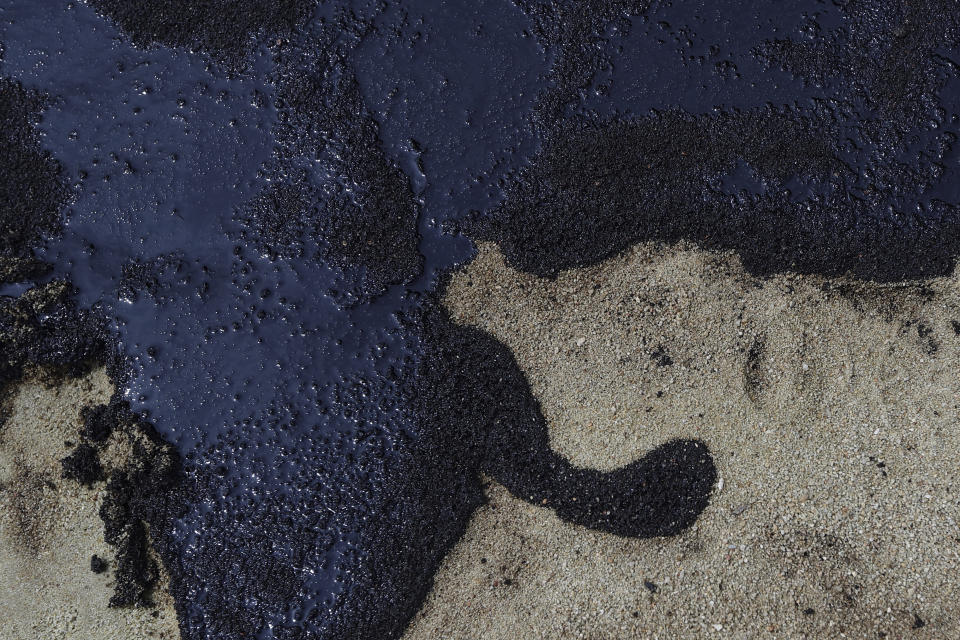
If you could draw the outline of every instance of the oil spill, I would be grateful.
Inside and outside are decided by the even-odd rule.
[[[244,0],[239,2],[226,0],[204,3],[185,3],[174,0],[150,1],[92,0],[91,4],[121,27],[141,46],[160,44],[176,47],[186,47],[205,51],[218,57],[222,62],[237,63],[258,39],[287,35],[310,16],[313,2],[309,0]]]
[[[47,262],[48,274],[13,279],[0,307],[6,381],[30,364],[108,362],[119,392],[110,405],[89,411],[80,444],[95,453],[105,435],[120,427],[139,443],[133,466],[106,478],[105,531],[118,550],[116,605],[146,601],[156,573],[146,548],[151,543],[168,570],[184,639],[398,637],[430,588],[433,574],[483,498],[481,472],[571,522],[623,536],[674,535],[690,525],[707,505],[716,474],[709,452],[699,441],[666,442],[632,464],[609,473],[578,469],[550,450],[543,415],[509,350],[479,331],[454,326],[437,301],[451,270],[471,257],[471,242],[449,229],[496,239],[514,265],[542,275],[594,262],[639,240],[688,238],[709,248],[736,249],[752,271],[852,272],[859,277],[890,280],[944,273],[955,261],[953,68],[956,10],[910,13],[906,4],[800,2],[787,11],[778,3],[592,2],[336,2],[143,3],[2,1],[0,15],[7,94],[49,97],[35,130],[36,107],[11,116],[25,160],[13,162],[38,184],[70,186],[47,203],[28,194],[36,222],[11,250]],[[895,85],[899,67],[875,62],[904,38],[919,62]],[[790,51],[797,42],[838,63],[813,75]],[[897,28],[920,18],[925,28]]]
[[[683,11],[665,2],[638,19],[609,54],[613,71],[596,76],[594,89],[579,113],[556,125],[541,151],[511,186],[511,194],[491,221],[485,219],[476,233],[499,241],[513,266],[542,275],[591,264],[642,240],[690,240],[707,249],[736,250],[747,269],[761,276],[785,270],[892,282],[943,275],[953,271],[960,222],[957,192],[957,84],[958,14],[945,3],[810,3],[806,11],[786,12],[770,3],[752,2],[754,23],[733,19],[743,11],[741,3],[688,4]],[[663,64],[640,66],[652,58]]]
[[[18,297],[0,297],[0,400],[9,390],[10,383],[22,378],[28,368],[38,367],[72,377],[80,376],[89,371],[90,364],[106,362],[111,354],[111,342],[102,318],[88,310],[78,309],[72,298],[72,288],[60,279],[30,289]]]
[[[9,78],[0,78],[0,171],[5,178],[0,187],[0,255],[4,264],[0,268],[0,285],[13,285],[42,274],[43,264],[34,259],[30,247],[36,245],[44,233],[54,232],[59,226],[60,209],[68,198],[67,187],[61,182],[56,162],[41,147],[34,125],[44,104],[44,98],[35,92],[26,89],[18,82]],[[22,292],[13,287],[9,292],[17,295]],[[0,48],[0,64],[4,52]]]

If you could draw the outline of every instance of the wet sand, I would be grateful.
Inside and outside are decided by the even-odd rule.
[[[72,450],[64,442],[77,442],[81,407],[107,402],[113,389],[104,371],[99,370],[83,378],[64,382],[44,381],[34,377],[20,384],[4,404],[7,419],[0,429],[0,640],[139,640],[144,639],[173,640],[179,637],[172,600],[162,587],[155,595],[156,608],[108,608],[113,591],[112,570],[113,549],[104,541],[103,524],[98,514],[103,500],[103,481],[90,488],[61,477],[60,460]],[[108,469],[123,463],[127,457],[119,437],[114,439],[102,461]],[[98,574],[91,571],[91,557],[95,554],[108,562],[108,571]]]
[[[431,595],[407,633],[406,638],[839,637],[955,637],[960,629],[960,530],[958,397],[960,283],[955,276],[915,285],[878,285],[786,275],[760,281],[746,274],[734,256],[648,244],[588,269],[563,273],[555,280],[538,279],[509,268],[494,245],[482,245],[479,257],[454,278],[445,301],[457,321],[482,327],[509,346],[524,370],[550,424],[552,446],[580,466],[609,469],[626,464],[662,442],[677,437],[699,437],[711,447],[721,476],[710,505],[690,531],[672,539],[628,540],[563,523],[548,509],[529,506],[493,483],[487,490],[490,502],[476,513],[465,537],[446,559]]]

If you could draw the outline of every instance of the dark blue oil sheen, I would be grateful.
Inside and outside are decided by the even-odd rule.
[[[181,564],[188,569],[197,556],[196,590],[188,603],[194,624],[203,625],[209,576],[201,575],[202,558],[212,553],[245,555],[244,538],[259,538],[265,523],[279,513],[297,523],[316,523],[326,487],[355,483],[360,494],[337,496],[375,512],[376,487],[392,460],[366,457],[356,432],[374,430],[381,444],[416,437],[416,425],[409,422],[388,389],[372,386],[363,400],[374,409],[365,417],[338,408],[338,393],[356,379],[374,380],[388,367],[411,355],[410,338],[399,331],[397,312],[413,309],[441,271],[471,256],[469,242],[441,232],[443,221],[495,204],[499,195],[491,180],[533,150],[534,142],[523,126],[545,72],[545,55],[532,37],[522,35],[526,19],[512,4],[480,2],[470,12],[422,1],[406,8],[410,15],[426,14],[422,48],[385,53],[375,34],[357,50],[355,67],[373,115],[382,122],[383,147],[407,173],[424,207],[419,224],[427,270],[409,286],[394,286],[373,302],[343,309],[326,293],[344,274],[316,260],[271,260],[248,247],[235,256],[237,230],[233,212],[265,187],[257,172],[273,151],[274,107],[255,104],[257,94],[272,95],[270,58],[261,51],[241,74],[228,74],[200,54],[160,47],[141,50],[84,3],[5,2],[0,12],[6,72],[55,97],[41,124],[44,141],[76,188],[63,232],[42,255],[78,287],[80,304],[106,313],[133,368],[124,396],[183,454],[188,472],[217,481],[168,532],[181,546]],[[336,515],[318,524],[326,533],[313,549],[292,548],[277,527],[271,554],[297,566],[301,599],[273,612],[260,635],[269,639],[271,625],[291,625],[335,604],[352,550],[354,521],[339,522]],[[136,261],[157,263],[158,290],[125,294],[122,269]],[[409,140],[419,143],[425,175],[419,174]],[[390,9],[378,19],[385,24],[398,18]],[[481,35],[473,32],[479,19],[486,27]],[[347,457],[365,461],[347,469]]]
[[[388,369],[416,356],[416,340],[402,330],[400,315],[414,310],[443,274],[472,255],[470,242],[444,231],[444,223],[495,207],[503,197],[501,182],[527,163],[541,145],[531,118],[557,52],[531,35],[531,20],[508,1],[388,3],[350,58],[368,108],[379,124],[383,148],[405,173],[422,206],[419,227],[426,270],[409,285],[395,285],[372,301],[345,308],[327,293],[345,276],[336,266],[312,259],[271,259],[237,243],[235,210],[267,186],[260,169],[274,151],[273,61],[265,49],[257,49],[247,70],[230,74],[204,54],[159,47],[141,49],[85,4],[62,1],[4,0],[0,5],[0,39],[4,44],[4,73],[54,97],[41,122],[44,146],[58,159],[75,190],[62,235],[50,241],[42,256],[78,287],[79,303],[105,313],[133,370],[124,394],[181,453],[201,496],[164,535],[179,546],[182,571],[196,567],[187,623],[199,629],[215,602],[199,560],[214,553],[244,555],[267,534],[272,544],[256,549],[293,568],[297,596],[284,606],[270,605],[259,638],[272,638],[274,628],[303,625],[323,635],[352,579],[346,571],[356,561],[357,519],[340,511],[377,512],[378,494],[406,443],[417,438],[418,428],[390,383],[376,382],[356,391],[356,380],[385,380]],[[786,2],[722,0],[708,3],[656,2],[650,12],[608,29],[604,46],[612,64],[584,89],[580,112],[641,116],[671,107],[703,115],[718,109],[759,109],[770,103],[802,110],[837,94],[837,87],[812,85],[780,69],[765,69],[750,51],[770,38],[800,38],[813,21],[828,31],[844,19],[833,3],[808,0]],[[125,265],[153,263],[158,285],[151,292],[122,287]],[[764,189],[746,169],[724,178],[731,193]],[[924,198],[959,200],[958,179],[944,180]],[[422,35],[413,49],[385,35],[394,30]],[[314,545],[283,526],[289,520],[312,531]],[[956,178],[957,157],[951,152],[945,169]],[[371,3],[356,3],[358,13],[372,14]],[[0,295],[21,291],[7,286]]]

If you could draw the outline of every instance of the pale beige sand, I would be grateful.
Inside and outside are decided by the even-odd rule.
[[[145,608],[107,608],[112,591],[112,570],[98,575],[90,570],[90,559],[93,553],[112,562],[113,552],[103,539],[103,525],[98,513],[103,497],[103,482],[88,489],[71,480],[61,480],[60,460],[70,452],[63,442],[77,440],[81,407],[108,401],[112,390],[106,374],[101,370],[81,379],[48,385],[36,379],[21,383],[4,408],[10,417],[0,429],[0,640],[172,640],[179,637],[172,601],[162,587],[155,596],[158,606],[156,610]],[[122,463],[125,457],[118,438],[104,459],[105,465]]]
[[[760,281],[744,273],[736,258],[683,247],[641,246],[595,267],[562,274],[553,282],[510,270],[494,246],[485,245],[476,260],[454,278],[445,301],[458,321],[483,327],[509,346],[527,375],[549,421],[553,446],[579,465],[608,469],[623,465],[672,437],[698,437],[709,443],[722,477],[710,505],[693,528],[674,539],[627,540],[563,523],[548,509],[529,506],[492,483],[489,505],[476,512],[468,532],[445,561],[429,599],[405,638],[800,638],[960,638],[960,422],[960,340],[950,321],[960,321],[960,281],[948,277],[917,286],[876,286],[790,275]],[[663,367],[653,357],[661,347],[674,363]]]

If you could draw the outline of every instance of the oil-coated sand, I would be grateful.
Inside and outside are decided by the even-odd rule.
[[[179,636],[171,599],[162,588],[155,595],[157,608],[107,608],[112,591],[112,567],[98,575],[91,570],[91,556],[95,554],[110,562],[114,554],[103,538],[103,524],[98,515],[105,483],[86,488],[71,480],[62,480],[60,460],[72,450],[64,442],[77,442],[81,407],[107,402],[113,389],[105,373],[101,369],[82,379],[51,384],[35,379],[21,383],[3,407],[9,417],[0,428],[0,640],[173,640]],[[123,463],[125,456],[117,438],[102,461],[108,467]]]

